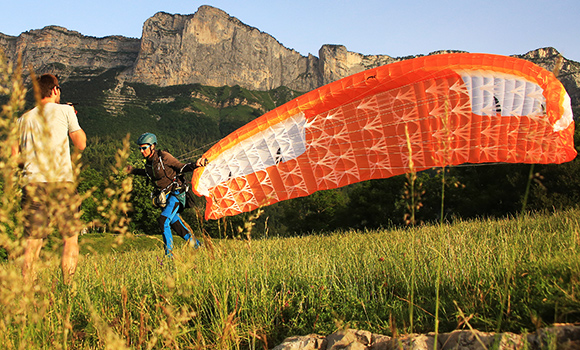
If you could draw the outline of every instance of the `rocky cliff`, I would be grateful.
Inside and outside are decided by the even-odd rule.
[[[80,76],[85,77],[92,72],[96,73],[117,67],[132,67],[139,53],[141,40],[115,36],[100,38],[85,36],[75,31],[71,31],[57,26],[49,26],[39,30],[34,30],[23,33],[17,37],[6,36],[0,33],[0,45],[9,60],[15,62],[20,54],[24,67],[31,67],[38,73],[51,71],[64,77],[76,78]]]
[[[51,26],[26,32],[17,37],[7,36],[0,33],[0,46],[12,62],[21,54],[25,67],[32,66],[37,73],[53,72],[67,79],[85,79],[90,76],[114,68],[123,72],[118,75],[118,80],[164,86],[198,83],[211,86],[238,85],[251,90],[269,90],[283,85],[298,91],[308,91],[346,76],[374,67],[402,60],[385,55],[365,55],[348,51],[346,47],[339,45],[323,45],[319,51],[319,58],[312,55],[306,57],[295,51],[285,47],[270,35],[243,23],[219,9],[209,6],[201,6],[194,15],[175,15],[159,12],[145,22],[141,40],[116,36],[100,38],[84,36],[77,32],[60,27]],[[580,105],[580,63],[564,59],[564,63],[559,76],[570,94],[574,105]],[[559,54],[554,48],[533,50],[521,56],[551,70]]]
[[[141,42],[141,48],[129,80],[162,86],[195,83],[214,86],[238,85],[255,90],[269,90],[283,85],[302,91],[307,91],[319,86],[316,56],[304,57],[297,52],[286,48],[271,36],[245,24],[218,9],[208,6],[203,6],[193,15],[186,16],[158,13],[145,22]]]

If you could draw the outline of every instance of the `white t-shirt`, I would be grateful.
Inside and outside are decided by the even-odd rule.
[[[70,182],[74,181],[70,154],[69,133],[76,131],[81,129],[73,107],[68,105],[48,103],[44,105],[42,116],[38,106],[26,113],[18,119],[20,149],[24,162],[24,176],[27,182]]]

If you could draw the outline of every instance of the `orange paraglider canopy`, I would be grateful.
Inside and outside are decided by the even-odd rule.
[[[352,183],[432,168],[467,163],[505,162],[510,163],[560,163],[572,160],[576,155],[573,143],[574,127],[569,97],[562,85],[553,74],[528,61],[505,56],[466,53],[427,56],[386,65],[350,76],[307,93],[269,112],[232,133],[213,146],[204,156],[210,161],[209,166],[195,170],[192,182],[196,193],[207,198],[206,219],[215,219],[248,211],[283,200],[309,195],[316,191],[341,187]]]

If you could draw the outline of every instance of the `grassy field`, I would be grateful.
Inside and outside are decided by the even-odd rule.
[[[396,230],[361,232],[338,232],[330,235],[244,241],[207,239],[198,251],[178,243],[174,260],[164,258],[159,236],[124,236],[123,243],[110,234],[81,236],[82,256],[73,286],[62,285],[57,254],[46,253],[41,274],[34,286],[23,286],[16,264],[12,261],[0,264],[0,348],[137,349],[185,348],[200,349],[270,349],[288,336],[313,333],[328,334],[346,326],[387,335],[433,331],[445,332],[469,326],[481,330],[523,332],[554,323],[580,321],[580,236],[579,210],[537,215],[508,220],[482,220]]]

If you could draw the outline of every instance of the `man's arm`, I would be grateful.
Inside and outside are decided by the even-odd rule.
[[[18,157],[20,153],[19,145],[16,143],[14,143],[11,147],[11,153],[12,157]]]
[[[18,157],[20,157],[20,148],[18,144],[16,143],[14,143],[11,147],[11,154],[12,158],[16,159],[17,164],[19,168],[23,169],[24,167],[24,163],[22,159]]]
[[[69,133],[69,135],[73,143],[73,145],[81,151],[83,151],[86,147],[86,135],[84,131],[85,130],[80,129],[73,132]]]
[[[145,169],[141,168],[134,168],[133,166],[129,165],[128,165],[125,170],[127,174],[138,175],[143,176],[147,176],[147,173]]]

